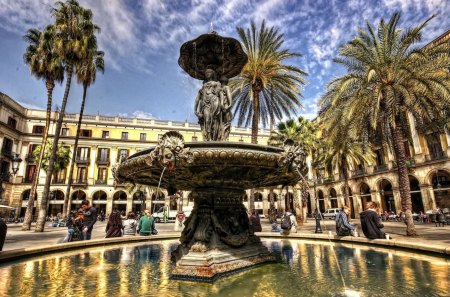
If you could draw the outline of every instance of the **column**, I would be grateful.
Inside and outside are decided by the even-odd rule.
[[[402,210],[401,201],[400,193],[398,187],[397,188],[393,188],[393,192],[395,207],[397,213]]]
[[[428,210],[432,210],[436,209],[436,205],[434,193],[434,189],[433,189],[432,185],[428,185],[426,184],[424,185],[420,185],[420,189],[423,203],[425,213]]]
[[[269,200],[267,188],[266,190],[265,188],[263,192],[262,190],[263,197],[262,201],[263,209],[263,213],[267,218],[269,214],[268,212],[269,204]]]
[[[90,158],[90,163],[88,169],[88,174],[87,179],[88,185],[90,184],[95,184],[95,170],[96,160],[97,156],[98,146],[93,146],[95,147],[91,147]],[[91,183],[90,182],[91,180]]]
[[[133,197],[131,194],[128,198],[127,196],[126,211],[126,213],[131,212],[133,209]]]
[[[448,156],[450,156],[450,129],[446,128],[445,129],[445,138],[447,146],[443,148],[444,152],[446,149],[447,155]]]
[[[104,214],[111,214],[113,209],[113,201],[111,196],[110,198],[108,198],[106,206],[106,213]]]

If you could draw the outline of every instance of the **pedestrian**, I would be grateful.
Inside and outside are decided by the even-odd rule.
[[[154,228],[154,224],[153,217],[150,216],[150,212],[149,210],[145,210],[144,214],[145,215],[140,218],[139,223],[137,230],[138,233],[142,236],[147,236],[151,235]]]
[[[166,223],[167,223],[168,219],[168,206],[166,206],[168,205],[164,206],[163,213],[163,222]]]
[[[350,209],[348,206],[344,206],[338,213],[336,216],[335,220],[336,224],[336,234],[339,236],[348,236],[352,235],[352,232],[355,237],[358,234],[355,234],[356,229],[354,225],[350,224],[348,221],[348,217],[350,213]]]
[[[252,227],[254,232],[261,232],[262,230],[262,228],[260,220],[259,215],[258,215],[256,210],[252,210],[249,218],[249,222]]]
[[[123,235],[126,236],[133,236],[136,234],[137,226],[137,222],[135,218],[135,214],[133,212],[129,212],[127,216],[127,218],[123,223]]]
[[[82,231],[83,233],[83,240],[90,240],[94,224],[96,223],[97,219],[97,212],[96,208],[90,206],[90,202],[87,200],[83,200],[81,204],[82,208],[81,207],[83,218],[83,227]]]
[[[281,221],[281,226],[282,232],[281,230],[281,235],[289,235],[291,231],[292,232],[297,232],[297,224],[295,216],[293,214],[289,208],[284,215]]]
[[[0,250],[1,252],[4,245],[6,239],[7,229],[7,225],[5,221],[1,218],[0,219]]]
[[[120,237],[122,236],[122,232],[123,226],[122,221],[121,214],[116,208],[111,214],[108,220],[105,231],[106,233],[105,238]]]
[[[174,231],[182,231],[184,228],[184,222],[186,217],[183,211],[179,211],[178,210],[177,215],[175,220]]]
[[[361,213],[360,214],[361,227],[364,234],[366,238],[373,239],[382,239],[386,237],[385,233],[381,230],[384,226],[380,221],[376,210],[377,208],[377,203],[372,201],[368,201],[366,205],[366,210]]]

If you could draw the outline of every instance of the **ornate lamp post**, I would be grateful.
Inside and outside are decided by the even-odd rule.
[[[320,211],[317,194],[316,187],[317,182],[322,182],[322,177],[318,173],[316,178],[312,180],[313,184],[315,200],[316,204],[316,213],[315,220],[316,222],[315,233],[323,233],[322,229],[321,228],[320,222],[322,215]]]
[[[18,154],[14,154],[13,158],[12,159],[12,172],[14,176],[16,175],[19,169],[20,164],[22,161]],[[11,174],[9,171],[5,171],[0,173],[0,195],[2,194],[3,190],[3,182],[9,181]]]

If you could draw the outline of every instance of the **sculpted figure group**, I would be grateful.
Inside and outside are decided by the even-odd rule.
[[[215,71],[211,68],[208,68],[205,72],[205,79],[195,101],[194,110],[197,117],[198,117],[203,135],[203,139],[206,141],[220,141],[227,140],[229,135],[232,118],[231,108],[232,106],[232,98],[230,89],[228,85],[228,79],[224,77],[219,81],[217,80]]]

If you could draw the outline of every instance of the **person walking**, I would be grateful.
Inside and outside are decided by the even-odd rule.
[[[372,201],[368,201],[366,205],[367,209],[360,214],[361,227],[364,234],[366,238],[373,239],[382,239],[386,237],[385,233],[381,230],[384,226],[380,221],[378,216],[377,209],[377,203]]]
[[[97,212],[96,208],[90,206],[90,202],[87,200],[83,200],[81,204],[82,208],[83,222],[83,230],[82,228],[83,236],[83,240],[90,240],[94,224],[96,223],[97,219]]]
[[[137,226],[137,222],[135,218],[135,214],[133,212],[129,212],[127,216],[127,218],[123,223],[123,235],[126,236],[132,236],[136,235]]]
[[[354,225],[350,224],[348,221],[348,217],[350,213],[350,209],[348,206],[344,206],[338,213],[335,220],[336,224],[336,234],[339,236],[349,236],[353,234],[357,235],[354,233],[356,229]]]
[[[262,230],[262,228],[260,220],[259,215],[258,215],[256,210],[252,210],[251,214],[249,218],[249,222],[252,227],[254,232],[261,232]]]
[[[116,209],[111,214],[108,220],[105,231],[106,233],[105,238],[120,237],[122,236],[122,232],[123,226],[120,212]]]
[[[178,211],[176,218],[174,227],[174,231],[182,231],[184,228],[184,224],[183,226],[186,217],[183,211]]]
[[[288,209],[283,217],[281,221],[281,226],[282,232],[281,230],[281,235],[289,235],[291,231],[292,232],[297,232],[297,223],[295,217],[291,211],[292,210]]]
[[[138,227],[137,232],[142,236],[147,236],[151,235],[154,228],[154,224],[153,217],[150,216],[150,212],[149,210],[145,210],[145,215],[140,218]]]

